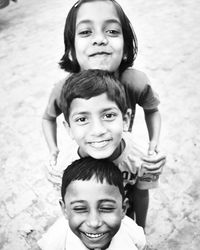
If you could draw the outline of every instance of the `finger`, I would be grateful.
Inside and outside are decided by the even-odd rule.
[[[155,152],[158,154],[160,151],[159,145],[157,145],[155,149]]]
[[[163,160],[166,160],[166,156],[164,155],[158,154],[156,154],[150,157],[148,156],[144,156],[143,155],[142,160],[148,163],[157,163]]]
[[[147,169],[145,169],[145,174],[149,174],[147,173],[152,174],[156,174],[160,175],[163,171],[163,167],[158,168],[160,169],[153,170],[149,169],[151,170]]]
[[[149,142],[148,155],[152,156],[155,152],[156,144],[151,142],[150,144]]]
[[[152,156],[155,155],[155,151],[153,150],[148,150],[148,156]]]
[[[149,171],[153,171],[158,170],[164,166],[166,162],[165,158],[164,160],[161,161],[157,163],[153,164],[147,164],[143,163],[142,166],[144,168],[148,170]]]
[[[57,162],[57,158],[54,154],[52,157],[51,155],[50,161],[49,161],[51,166],[55,166]]]

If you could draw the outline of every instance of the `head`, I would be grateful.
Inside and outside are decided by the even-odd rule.
[[[123,86],[115,77],[114,74],[106,71],[98,70],[86,70],[74,74],[69,77],[63,87],[61,95],[61,101],[62,111],[68,124],[69,135],[76,141],[80,148],[79,152],[82,157],[89,156],[97,159],[106,158],[114,158],[118,157],[123,130],[127,132],[129,124],[131,111],[127,109],[125,93]]]
[[[68,14],[66,21],[64,33],[65,52],[60,62],[60,67],[69,72],[78,72],[82,70],[91,68],[102,69],[110,71],[122,73],[128,67],[132,66],[137,54],[138,47],[137,46],[137,39],[130,22],[120,5],[114,0],[80,0],[72,7]]]
[[[62,199],[60,202],[64,215],[68,221],[70,227],[74,234],[76,234],[86,247],[90,249],[94,249],[98,248],[103,249],[108,246],[113,236],[116,234],[120,227],[122,218],[125,216],[127,205],[127,201],[125,198],[122,175],[119,169],[111,162],[107,160],[97,160],[87,157],[75,161],[69,166],[68,166],[64,172],[62,180],[61,193]]]

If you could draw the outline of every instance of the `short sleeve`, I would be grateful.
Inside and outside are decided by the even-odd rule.
[[[147,82],[147,83],[141,91],[141,92],[138,99],[138,104],[146,110],[156,109],[158,106],[160,102],[158,94],[153,90],[149,82]]]
[[[61,108],[60,99],[62,88],[66,80],[67,79],[64,79],[55,84],[54,88],[53,88],[49,98],[47,106],[43,115],[43,119],[51,120],[55,120],[57,117],[58,116],[62,113]]]
[[[142,72],[138,70],[134,69],[131,68],[124,71],[121,77],[121,81],[125,88],[128,107],[130,107],[134,110],[136,104],[140,105],[143,109],[156,109],[159,104],[160,103],[158,95],[152,88],[150,84],[150,82],[147,76]]]

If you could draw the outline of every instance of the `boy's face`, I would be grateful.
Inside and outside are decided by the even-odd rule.
[[[90,69],[99,69],[111,71],[113,72],[118,71],[119,66],[122,60],[124,47],[124,42],[121,24],[118,15],[114,6],[111,1],[96,1],[94,2],[88,2],[81,5],[79,10],[78,10],[76,22],[75,43],[76,58],[80,66],[81,70]]]
[[[111,185],[104,181],[103,183],[97,182],[95,178],[90,179],[92,180],[85,181],[79,180],[71,182],[67,188],[64,200],[65,200],[65,203],[61,202],[62,209],[65,216],[68,219],[69,225],[74,234],[76,234],[87,248],[91,249],[95,249],[97,248],[102,249],[108,246],[113,236],[116,234],[120,227],[122,218],[125,216],[126,208],[126,204],[122,202],[122,197],[118,187]]]
[[[109,100],[106,93],[100,95],[89,99],[76,98],[71,102],[69,120],[70,127],[69,129],[71,137],[76,141],[80,148],[79,154],[83,157],[90,156],[96,159],[108,158],[114,156],[119,150],[123,129],[127,128],[129,121],[128,114],[123,119],[122,113],[115,102]]]

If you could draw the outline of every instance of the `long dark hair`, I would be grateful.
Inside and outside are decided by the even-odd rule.
[[[111,1],[113,4],[116,10],[121,23],[124,41],[124,54],[127,57],[123,59],[119,67],[119,72],[120,74],[127,68],[132,66],[137,55],[138,49],[137,37],[129,20],[122,8],[115,0],[80,0],[74,4],[70,10],[67,16],[65,24],[64,33],[64,38],[65,52],[59,63],[60,67],[66,71],[72,73],[76,73],[80,71],[80,67],[78,62],[76,58],[75,45],[74,47],[75,41],[75,33],[76,25],[77,13],[81,5],[88,2],[101,1]]]

